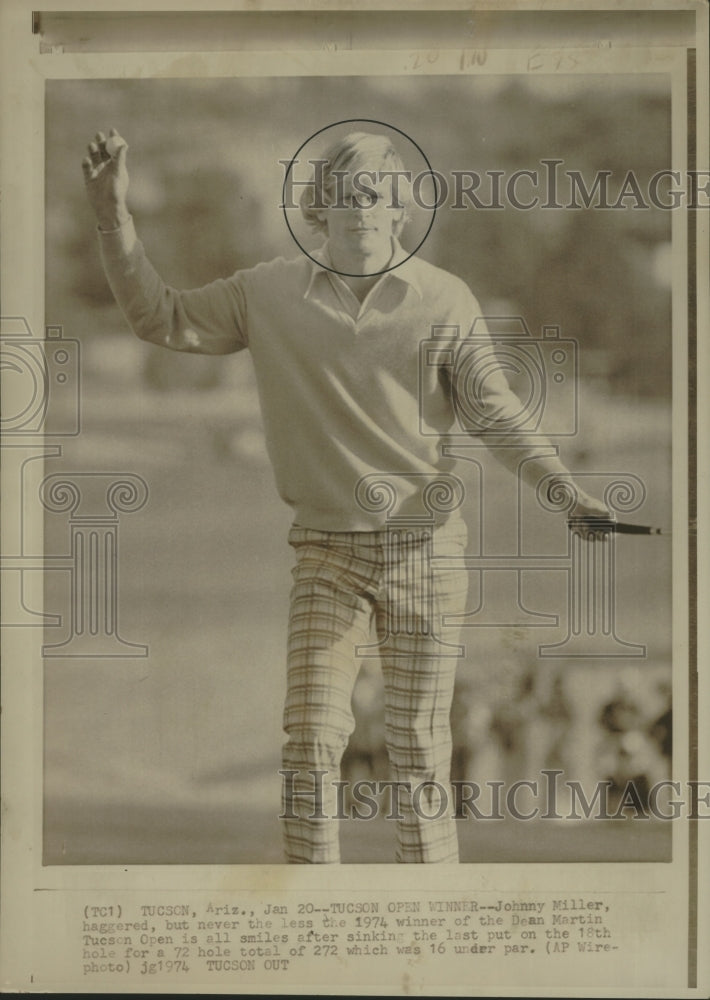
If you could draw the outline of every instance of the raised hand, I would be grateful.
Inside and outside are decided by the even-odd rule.
[[[87,145],[88,154],[82,161],[82,168],[88,199],[95,213],[99,226],[103,230],[115,229],[128,220],[129,214],[126,202],[129,180],[126,164],[128,145],[116,130],[112,128],[107,139],[103,132],[97,132],[94,140]]]

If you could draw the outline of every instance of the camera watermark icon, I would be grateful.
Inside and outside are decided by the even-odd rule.
[[[3,378],[3,395],[6,402],[0,422],[1,433],[16,435],[74,436],[80,433],[80,345],[77,340],[64,338],[61,326],[47,326],[45,339],[41,340],[34,337],[24,317],[2,319],[2,330],[0,334],[0,368]]]
[[[470,329],[464,336],[459,325],[436,325],[431,328],[431,337],[420,344],[419,369],[420,397],[420,432],[426,436],[441,435],[441,429],[432,426],[427,410],[431,372],[446,372],[451,385],[456,425],[445,432],[448,436],[468,438],[472,435],[484,435],[488,438],[502,438],[510,433],[535,435],[543,432],[555,436],[572,436],[578,432],[578,349],[576,340],[560,337],[560,326],[543,326],[542,336],[535,339],[521,316],[476,317]],[[503,378],[511,385],[515,393],[501,394]]]
[[[560,448],[546,436],[574,436],[578,430],[578,347],[575,340],[561,337],[559,325],[544,325],[541,337],[533,337],[522,316],[480,316],[465,335],[456,324],[433,326],[419,349],[419,414],[421,435],[437,437],[442,458],[466,461],[473,474],[466,486],[467,518],[472,530],[471,544],[465,555],[439,562],[438,568],[464,572],[471,583],[470,605],[457,621],[461,628],[560,627],[562,614],[528,606],[532,603],[548,603],[556,585],[552,573],[566,575],[566,638],[537,647],[540,657],[645,656],[646,646],[621,639],[617,634],[616,541],[608,515],[595,524],[570,522],[563,551],[540,551],[537,532],[529,527],[540,522],[540,510],[571,513],[578,497],[574,481],[586,478],[593,495],[602,495],[611,515],[637,509],[645,499],[645,487],[637,475],[622,473],[580,473],[561,484],[546,476],[540,483],[531,511],[522,482],[530,477],[525,465],[557,457]],[[507,451],[505,464],[516,474],[517,488],[511,488],[510,502],[489,502],[495,478],[481,455],[489,447],[499,456]],[[437,405],[442,375],[450,384],[452,407],[445,414]],[[500,537],[491,544],[489,528]]]

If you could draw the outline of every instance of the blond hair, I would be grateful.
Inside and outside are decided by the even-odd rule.
[[[335,191],[336,172],[345,171],[355,174],[359,171],[405,171],[403,161],[389,138],[384,135],[361,132],[353,132],[331,144],[318,161],[313,183],[303,190],[300,201],[302,215],[311,227],[318,231],[327,231],[327,222],[318,216],[328,204],[332,203]],[[404,183],[398,183],[395,189],[398,194],[397,204],[392,206],[402,209],[401,217],[393,224],[393,233],[398,237],[407,220],[410,197],[410,187],[405,176]]]

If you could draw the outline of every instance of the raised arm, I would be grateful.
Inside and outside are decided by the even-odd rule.
[[[173,350],[209,354],[231,353],[247,346],[244,293],[237,274],[229,279],[219,279],[201,288],[189,290],[177,290],[165,284],[146,256],[141,241],[137,238],[127,202],[129,179],[126,161],[128,145],[115,129],[111,129],[108,139],[102,131],[89,143],[82,167],[87,196],[97,221],[101,256],[105,272],[114,296],[129,324],[139,338]]]

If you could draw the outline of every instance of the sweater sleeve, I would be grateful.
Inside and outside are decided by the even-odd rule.
[[[536,429],[527,408],[510,387],[503,367],[497,355],[478,303],[469,293],[468,305],[475,318],[469,337],[460,342],[451,376],[451,389],[454,406],[460,424],[484,443],[494,458],[511,471],[517,473],[534,489],[543,477],[551,477],[548,486],[557,481],[569,482],[571,474],[558,456],[558,451],[545,434]]]
[[[128,323],[139,338],[173,350],[215,355],[234,352],[248,346],[244,289],[238,272],[229,279],[219,279],[200,288],[189,290],[177,290],[165,284],[148,259],[142,244],[137,237],[132,217],[119,228],[109,231],[98,230],[101,259],[111,290]]]

